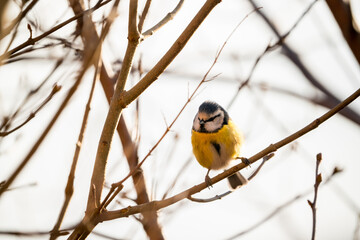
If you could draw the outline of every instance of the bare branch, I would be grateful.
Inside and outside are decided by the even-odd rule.
[[[312,212],[312,221],[313,219],[312,228],[312,235],[311,239],[313,240],[315,239],[316,225],[316,205],[318,193],[318,189],[320,184],[322,181],[322,176],[320,172],[319,174],[319,167],[322,160],[322,155],[320,152],[316,157],[316,164],[315,175],[314,194],[314,198],[312,202],[309,200],[308,199],[308,203],[311,208]]]

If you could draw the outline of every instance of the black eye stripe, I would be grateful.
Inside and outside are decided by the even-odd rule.
[[[217,115],[212,117],[206,120],[204,120],[205,123],[208,122],[212,121],[218,117],[219,117],[222,115],[220,114]]]

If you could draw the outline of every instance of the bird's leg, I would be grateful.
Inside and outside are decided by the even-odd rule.
[[[210,187],[214,187],[212,185],[211,178],[209,176],[210,169],[209,168],[205,177],[205,183],[206,183],[208,188],[210,189]]]

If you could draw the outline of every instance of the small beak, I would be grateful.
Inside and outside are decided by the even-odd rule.
[[[199,123],[202,127],[205,123],[205,121],[204,120],[200,120]]]

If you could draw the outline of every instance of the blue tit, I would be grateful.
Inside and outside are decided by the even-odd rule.
[[[225,109],[215,102],[207,101],[201,104],[193,121],[192,133],[191,140],[194,154],[200,165],[208,169],[205,180],[208,186],[211,186],[211,181],[209,175],[210,170],[217,170],[226,168],[232,160],[239,158],[240,148],[243,142],[243,136],[229,116]],[[232,189],[235,189],[245,184],[249,181],[238,172],[227,178]]]

